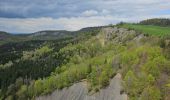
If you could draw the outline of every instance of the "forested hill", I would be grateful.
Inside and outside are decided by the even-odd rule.
[[[27,37],[34,39],[49,40],[60,38],[69,37],[74,37],[72,36],[77,35],[73,33],[68,31],[63,31],[65,30],[62,31],[48,30],[44,31],[41,31],[33,33]]]
[[[70,54],[67,55],[66,53],[62,52],[59,53],[60,49],[61,49],[66,46],[72,44],[76,44],[80,41],[84,41],[88,39],[89,37],[94,36],[94,35],[99,33],[100,29],[101,28],[94,28],[96,29],[85,31],[77,31],[76,36],[69,37],[65,37],[59,38],[56,34],[56,39],[40,39],[30,38],[29,35],[25,35],[21,37],[20,35],[14,35],[8,34],[10,38],[14,36],[13,40],[8,41],[4,40],[1,41],[6,42],[1,45],[0,46],[0,100],[5,98],[9,96],[10,97],[12,96],[13,99],[19,98],[15,95],[17,91],[17,90],[21,88],[19,87],[24,84],[26,85],[30,84],[35,80],[49,76],[51,72],[52,72],[59,66],[66,63],[69,59],[68,58]],[[26,38],[26,40],[21,41],[19,40],[24,38]],[[8,33],[2,33],[6,35]]]
[[[24,38],[25,36],[24,37],[15,35],[2,31],[0,31],[0,45],[10,42],[20,41],[26,38]]]
[[[149,19],[141,21],[140,24],[147,25],[152,25],[163,26],[166,27],[164,26],[169,26],[170,28],[170,19],[160,18],[155,18],[153,19]]]
[[[40,31],[28,34],[13,34],[1,31],[0,32],[0,45],[7,43],[14,42],[30,41],[31,40],[54,40],[58,39],[67,38],[76,37],[82,35],[83,37],[84,33],[86,35],[94,35],[98,33],[97,30],[101,29],[101,28],[105,26],[101,26],[99,27],[89,27],[81,29],[77,31],[73,31],[59,30],[48,30]]]
[[[1,38],[3,36],[5,36],[10,35],[6,32],[2,31],[0,31]]]
[[[32,100],[36,99],[41,100],[51,100],[56,97],[66,100],[81,100],[89,98],[88,100],[94,100],[94,98],[100,98],[98,100],[120,100],[117,98],[122,98],[127,97],[131,100],[169,100],[170,96],[170,31],[168,27],[151,25],[131,24],[123,24],[89,28],[85,28],[75,32],[59,31],[68,35],[64,36],[56,31],[43,31],[25,36],[15,36],[16,41],[9,41],[0,45],[0,100]],[[8,36],[5,32],[3,36]],[[61,38],[56,36],[61,35]],[[21,40],[25,38],[27,40]],[[81,91],[74,91],[79,90]]]

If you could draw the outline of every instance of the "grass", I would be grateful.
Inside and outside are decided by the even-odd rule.
[[[124,24],[119,27],[121,27],[131,29],[135,29],[133,30],[139,31],[146,34],[160,36],[162,36],[160,37],[170,35],[170,27],[165,27],[157,26],[149,25],[145,25],[131,24]]]

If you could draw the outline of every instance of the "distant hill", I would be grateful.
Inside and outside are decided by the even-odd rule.
[[[12,34],[7,32],[1,31],[0,32],[0,45],[11,42],[19,42],[23,41],[34,40],[30,38],[28,38],[29,34]]]
[[[10,35],[10,34],[6,32],[2,31],[0,31],[0,40],[3,40],[11,36]]]
[[[77,31],[73,31],[59,30],[45,30],[36,32],[29,34],[11,34],[6,32],[0,31],[0,45],[5,43],[12,42],[28,41],[29,40],[52,40],[65,38],[78,36],[83,35],[96,35],[98,32],[100,28],[101,30],[102,26],[99,27],[89,27],[81,29]]]
[[[154,19],[149,19],[141,21],[140,24],[147,25],[151,25],[164,26],[170,26],[170,19],[162,18],[152,18]]]
[[[69,31],[61,30],[48,30],[46,31],[40,31],[30,34],[28,37],[32,39],[47,40],[56,39],[61,38],[70,37],[74,36],[74,33]]]
[[[25,36],[15,35],[2,31],[0,31],[0,45],[8,42],[14,42],[22,40],[24,40]]]
[[[34,39],[46,40],[57,39],[61,38],[72,37],[84,34],[84,35],[87,34],[85,35],[89,34],[93,35],[98,34],[95,32],[103,27],[104,26],[99,26],[101,27],[91,27],[83,28],[77,31],[73,31],[59,30],[49,30],[39,31],[31,34],[27,37]]]

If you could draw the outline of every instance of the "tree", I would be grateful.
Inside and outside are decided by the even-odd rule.
[[[103,71],[100,76],[99,79],[99,83],[101,86],[102,87],[106,87],[109,83],[109,77],[106,71]]]
[[[41,79],[39,79],[35,81],[34,86],[35,95],[41,95],[39,94],[43,93],[43,83]]]
[[[140,96],[141,99],[139,100],[161,100],[161,93],[160,91],[157,87],[153,86],[149,87],[151,86],[147,87],[146,87],[142,93],[141,98]]]
[[[90,64],[86,67],[88,67],[87,70],[87,74],[90,74],[92,71],[92,65]]]
[[[154,83],[155,79],[150,73],[148,76],[148,81],[149,85],[152,85]]]
[[[17,89],[21,87],[23,84],[23,77],[22,79],[21,77],[17,79],[15,84]]]
[[[145,72],[148,72],[146,73],[153,75],[151,76],[155,77],[159,76],[160,72],[160,69],[158,67],[157,62],[150,60],[144,65],[144,67],[143,68]]]
[[[20,90],[17,92],[18,100],[23,100],[27,98],[27,87],[28,86],[24,85],[22,86],[21,86]]]
[[[137,93],[137,87],[138,89],[137,84],[138,86],[137,81],[137,79],[134,74],[132,70],[129,70],[126,75],[124,81],[125,79],[125,88],[127,92],[131,95],[136,95]]]

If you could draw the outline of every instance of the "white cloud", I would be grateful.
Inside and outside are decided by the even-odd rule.
[[[47,17],[41,18],[30,18],[22,19],[14,18],[16,19],[4,18],[0,18],[0,30],[5,31],[10,30],[7,32],[13,32],[26,33],[38,31],[43,30],[66,30],[73,31],[78,30],[85,27],[98,26],[111,24],[115,24],[121,21],[132,22],[136,22],[144,19],[151,18],[163,17],[168,18],[170,17],[170,13],[169,15],[165,15],[161,16],[157,15],[158,16],[134,16],[130,18],[122,17],[117,17],[109,15],[105,16],[100,16],[82,17],[78,17],[64,18],[60,18],[56,19]]]
[[[100,12],[102,13],[100,14],[107,15],[111,13],[109,10],[104,9]]]
[[[38,31],[43,30],[69,30],[71,31],[78,30],[84,27],[95,26],[106,24],[104,18],[100,17],[88,17],[90,18],[83,17],[79,17],[65,18],[61,18],[55,19],[47,17],[48,18],[30,18],[22,19],[14,18],[16,19],[4,18],[0,18],[0,30],[4,31],[8,30],[10,32],[22,32],[26,33]]]
[[[83,12],[82,15],[83,16],[90,17],[88,16],[93,16],[98,14],[98,11],[94,10],[87,10]]]
[[[109,24],[112,23],[114,24],[121,21],[126,21],[135,22],[143,19],[161,17],[169,17],[170,19],[170,1],[168,0],[113,0],[62,0],[58,1],[54,0],[48,1],[50,0],[34,0],[36,1],[32,2],[29,0],[25,0],[22,2],[20,0],[16,3],[17,0],[10,1],[10,2],[7,0],[3,2],[0,1],[0,16],[5,18],[0,18],[0,30],[4,31],[15,32],[33,32],[41,30],[57,30],[55,29],[77,30],[84,27],[103,25]],[[160,13],[164,11],[167,13]],[[17,4],[21,4],[17,6],[16,7]],[[20,16],[18,17],[16,19],[16,16]],[[13,15],[14,17],[11,16]]]

